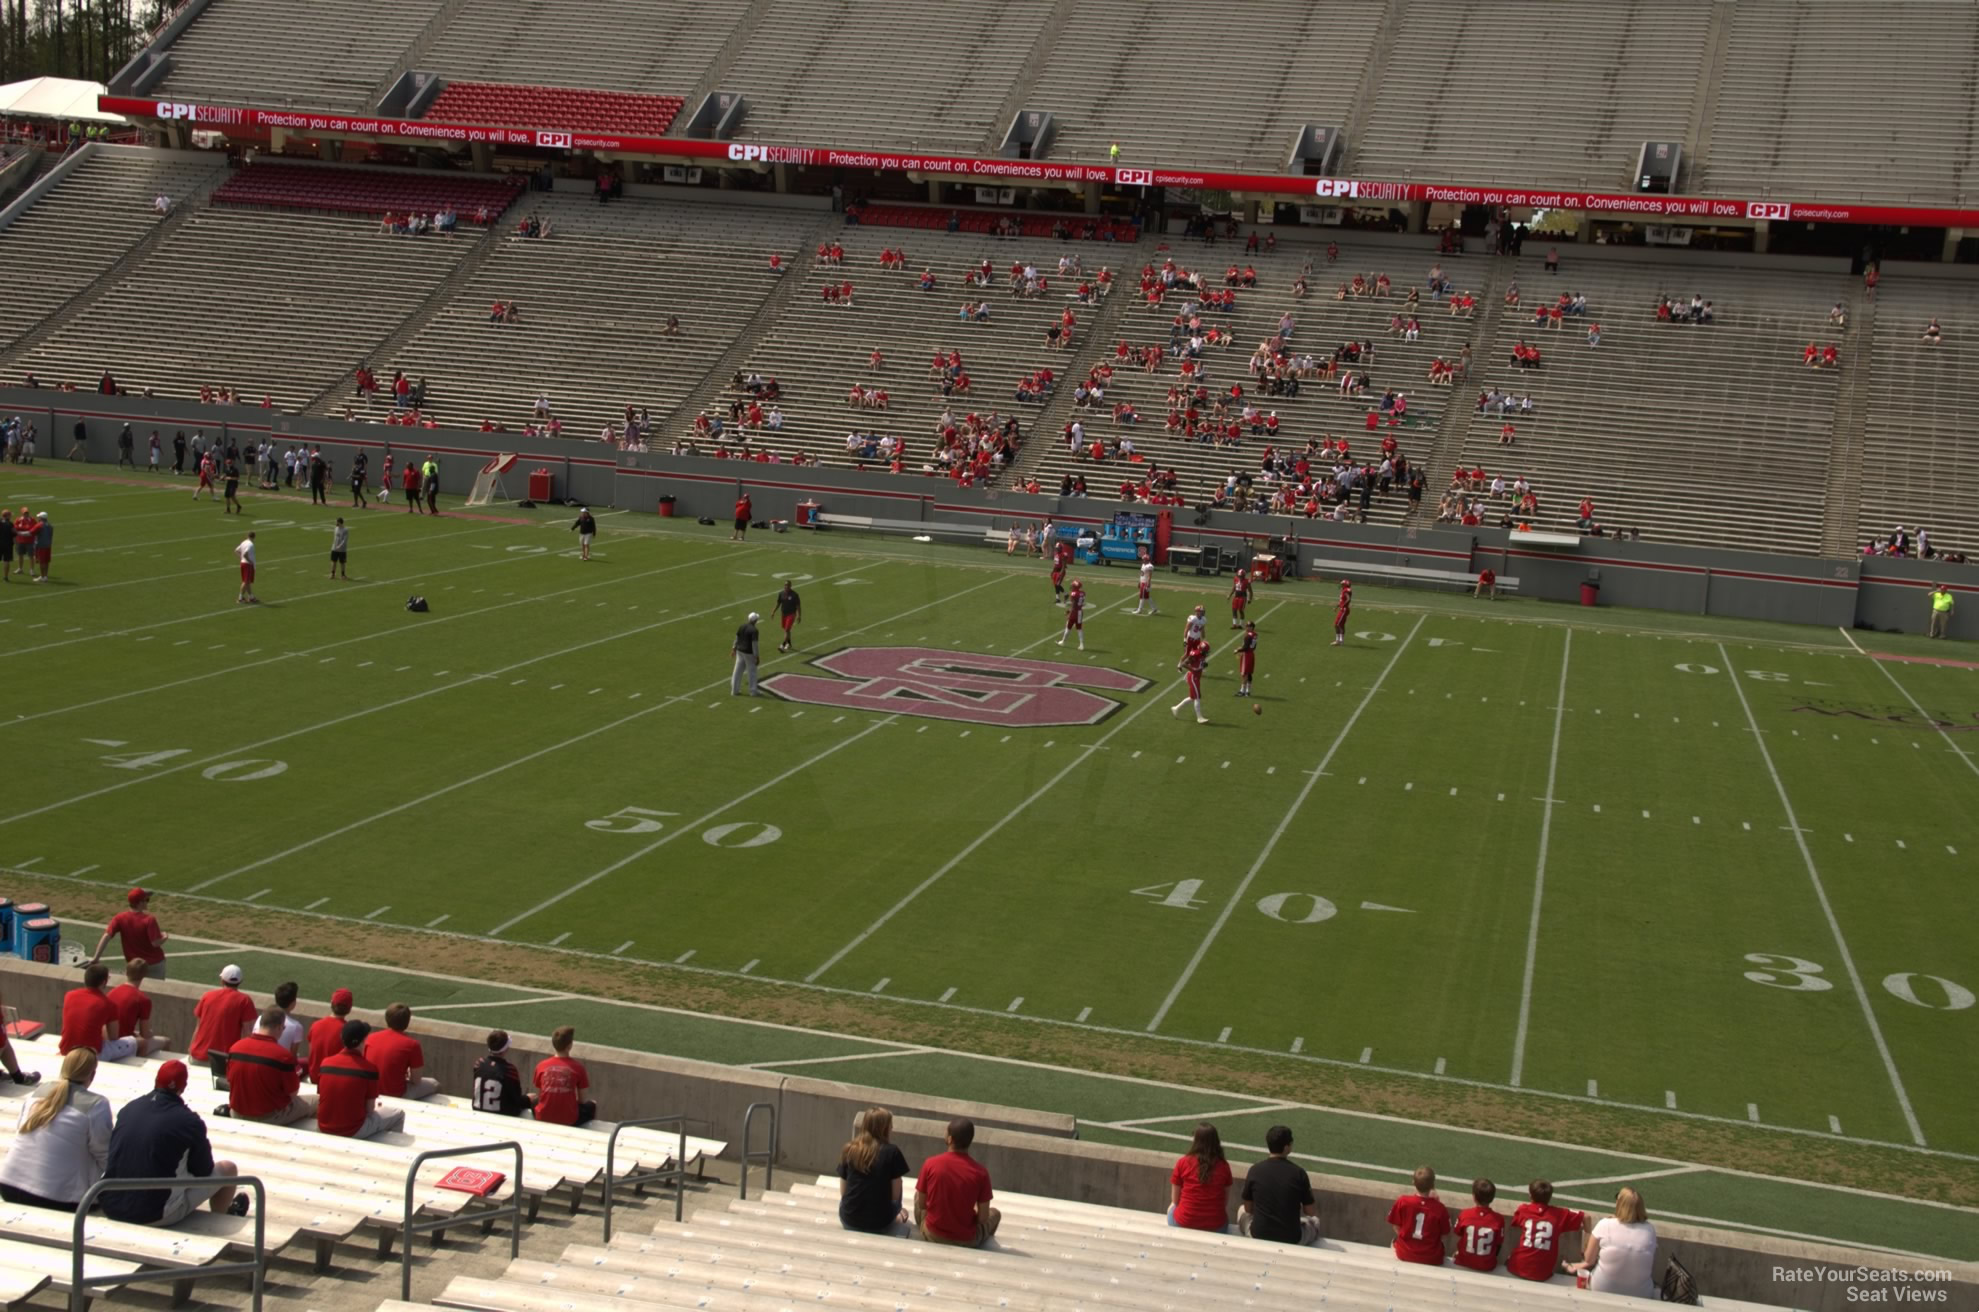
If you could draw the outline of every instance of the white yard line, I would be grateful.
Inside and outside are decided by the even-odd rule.
[[[1851,632],[1845,627],[1837,626],[1847,642],[1857,653],[1866,656],[1866,652],[1853,637]]]
[[[775,1060],[742,1064],[741,1069],[766,1070],[863,1060],[924,1055],[937,1050],[924,1047],[909,1047],[871,1052],[805,1058],[790,1060]]]
[[[1568,628],[1565,636],[1560,677],[1556,695],[1556,715],[1552,735],[1527,940],[1525,951],[1520,1002],[1509,1083],[1513,1087],[1521,1086],[1525,1051],[1529,1028],[1537,949],[1541,920],[1545,877],[1550,844],[1551,817],[1558,802],[1556,791],[1559,750],[1566,707],[1567,683],[1573,630]]]
[[[1708,1172],[1712,1169],[1701,1165],[1671,1167],[1654,1171],[1553,1181],[1556,1189],[1604,1184],[1624,1184],[1642,1180]]]
[[[812,984],[870,938],[1013,821],[1075,771],[1182,681],[1171,682],[1160,694],[1148,697],[1098,739],[1087,745],[1044,784],[1024,798],[952,857],[924,879],[805,977],[806,984]]]
[[[277,861],[284,860],[356,830],[426,804],[434,800],[614,730],[705,692],[712,684],[701,689],[648,703],[639,709],[398,804],[346,824],[272,854],[191,885],[186,891],[197,893],[232,878]],[[703,611],[680,615],[636,630],[643,631],[732,609],[747,602],[746,598],[740,601],[729,601]]]
[[[1955,736],[1940,723],[1937,718],[1927,713],[1909,689],[1899,681],[1890,668],[1890,662],[1871,658],[1872,663],[1904,697],[1923,720],[1933,726],[1935,731],[1943,737],[1950,748],[1975,775],[1979,777],[1979,765],[1959,744]]]
[[[1271,1102],[1252,1105],[1223,1107],[1207,1110],[1106,1122],[1112,1128],[1126,1129],[1184,1120],[1209,1121],[1247,1115],[1259,1114],[1298,1109],[1301,1104],[1286,1102]]]
[[[1905,1121],[1917,1146],[1924,1147],[1928,1143],[1911,1103],[1890,1048],[1876,1018],[1873,1007],[1828,895],[1788,794],[1726,648],[1720,642],[1721,668],[1725,668],[1752,732],[1752,738],[1774,786],[1819,905],[1824,916]]]
[[[1219,936],[1339,750],[1427,619],[1427,615],[1420,615],[1338,733],[1295,797],[1177,979],[1145,1028],[1150,1034],[1158,1029],[1191,980]]]
[[[814,764],[859,741],[898,719],[898,715],[885,717],[785,771],[774,778],[735,797],[625,857],[580,880],[488,931],[487,937],[494,937],[642,858],[687,832],[697,832],[708,822],[728,810],[788,780]],[[842,638],[889,624],[995,585],[1001,578],[993,578],[897,614],[835,635]],[[694,699],[729,683],[725,677],[635,713],[633,717],[672,703]],[[862,567],[823,577],[829,579],[862,571]]]
[[[421,1015],[430,1012],[462,1009],[472,1009],[493,1006],[519,1006],[562,1001],[578,1000],[580,995],[564,993],[520,998],[500,998],[476,1001],[423,1005],[417,1009]]]
[[[539,655],[484,673],[479,673],[394,700],[372,705],[326,720],[223,751],[51,803],[10,816],[0,817],[1,826],[148,782],[235,757],[249,756],[257,750],[433,696],[493,680],[520,669],[636,635],[683,620],[746,604],[746,598],[703,611],[621,631]]]

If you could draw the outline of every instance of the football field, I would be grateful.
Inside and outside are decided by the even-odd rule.
[[[432,518],[260,496],[239,521],[171,486],[9,466],[0,499],[49,511],[58,529],[52,582],[0,589],[0,739],[13,766],[0,793],[0,868],[94,885],[155,885],[168,928],[195,935],[206,899],[319,918],[348,944],[418,932],[432,960],[498,943],[567,954],[575,993],[626,967],[665,977],[709,1007],[819,998],[877,1039],[923,1025],[949,1049],[1027,1042],[1145,1075],[1176,1059],[1317,1091],[1316,1101],[1522,1131],[1539,1117],[1579,1143],[1612,1133],[1737,1161],[1747,1141],[1805,1145],[1809,1169],[1853,1149],[1920,1164],[1972,1203],[1979,1150],[1979,948],[1970,929],[1979,861],[1979,675],[1953,645],[1778,626],[1360,589],[1345,647],[1331,648],[1331,581],[1261,588],[1257,695],[1237,698],[1224,581],[1157,575],[1158,618],[1136,617],[1128,572],[1089,567],[1086,651],[1057,644],[1063,621],[1041,567],[990,552],[835,537],[750,535],[608,514],[592,562],[578,561],[567,513]],[[1210,608],[1207,726],[1177,715],[1182,616],[1198,600]],[[764,612],[764,697],[730,697],[728,645],[746,611]],[[260,606],[236,605],[232,548],[249,527],[258,532]],[[791,577],[804,599],[795,652],[775,654],[772,596]],[[325,578],[331,518],[352,522],[351,581]]]

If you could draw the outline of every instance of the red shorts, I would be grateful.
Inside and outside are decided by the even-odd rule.
[[[1189,698],[1193,700],[1200,700],[1201,694],[1201,672],[1192,669],[1185,671],[1185,682]]]
[[[788,632],[791,630],[796,619],[796,615],[794,614],[786,614],[781,617],[781,624],[784,631]]]
[[[1244,595],[1233,595],[1231,602],[1231,607],[1234,612],[1242,612],[1246,606],[1248,598]]]
[[[1151,584],[1144,581],[1139,584],[1139,594],[1140,598],[1145,599],[1149,598],[1151,591]]]
[[[1082,610],[1072,610],[1067,613],[1065,627],[1067,631],[1078,629],[1082,630],[1083,617]]]
[[[203,474],[199,477],[198,486],[209,488],[212,486],[211,479],[207,476]]]
[[[41,548],[34,551],[34,561],[45,570],[50,562],[52,555],[52,548]]]
[[[1239,671],[1247,682],[1254,671],[1255,663],[1255,654],[1239,654]]]
[[[252,563],[242,562],[240,566],[240,576],[243,584],[250,584],[254,581],[255,567]]]
[[[1336,629],[1342,629],[1347,622],[1350,612],[1350,608],[1343,607],[1336,610],[1334,621],[1334,625]]]
[[[1054,568],[1051,574],[1051,578],[1055,586],[1062,584],[1065,574],[1065,570],[1061,567]]]

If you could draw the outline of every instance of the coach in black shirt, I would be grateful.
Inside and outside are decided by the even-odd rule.
[[[1241,1191],[1240,1226],[1251,1238],[1285,1244],[1313,1244],[1320,1234],[1317,1211],[1308,1173],[1289,1159],[1293,1136],[1288,1126],[1272,1126],[1265,1139],[1270,1156],[1250,1167]]]

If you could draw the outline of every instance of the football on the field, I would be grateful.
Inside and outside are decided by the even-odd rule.
[[[1254,714],[1259,715],[1263,714],[1261,704],[1253,703],[1252,708]]]

